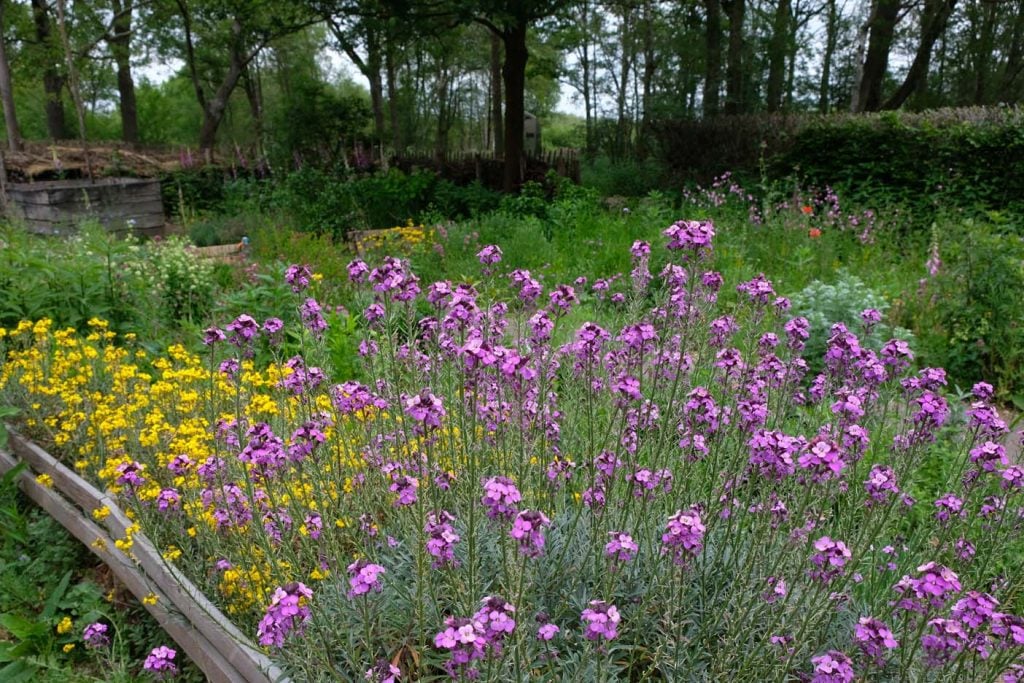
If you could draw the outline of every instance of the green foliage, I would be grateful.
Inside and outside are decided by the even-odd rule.
[[[965,387],[982,380],[990,381],[1005,399],[1021,400],[1024,395],[1024,305],[1020,297],[1024,289],[1024,248],[1018,223],[968,220],[950,225],[938,242],[942,265],[935,280],[928,282],[918,294],[915,305],[919,323],[927,332],[927,350],[932,362],[946,367],[954,381]]]
[[[909,330],[889,325],[884,322],[873,326],[867,332],[860,313],[866,309],[874,309],[884,314],[890,307],[884,297],[870,288],[859,278],[845,271],[840,271],[834,283],[828,284],[816,280],[792,297],[792,314],[806,317],[810,325],[811,335],[807,342],[804,357],[808,360],[812,372],[819,372],[833,324],[842,323],[852,332],[858,335],[862,347],[878,351],[886,341],[895,337],[909,341],[913,341],[913,335]]]
[[[82,328],[93,317],[107,320],[117,332],[144,331],[150,336],[157,336],[200,318],[209,310],[212,293],[210,266],[188,251],[184,240],[174,237],[166,243],[143,243],[116,238],[99,225],[82,225],[78,234],[68,239],[44,238],[30,234],[15,226],[0,227],[0,307],[0,326],[13,327],[23,320],[52,319],[56,326]]]
[[[584,186],[591,187],[603,196],[615,196],[638,197],[643,196],[654,190],[662,189],[668,184],[667,169],[666,165],[653,158],[642,161],[615,160],[608,157],[599,157],[584,164],[581,169],[581,181]]]

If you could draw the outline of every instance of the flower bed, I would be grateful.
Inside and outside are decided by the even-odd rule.
[[[244,316],[206,334],[205,356],[172,346],[164,358],[118,344],[99,322],[89,337],[26,323],[8,335],[2,382],[7,399],[29,409],[24,426],[36,439],[59,450],[70,465],[115,494],[162,555],[230,614],[296,680],[448,676],[491,680],[632,678],[850,681],[856,676],[873,679],[1017,680],[1024,632],[1021,618],[1020,505],[1024,468],[1008,462],[1000,442],[1008,429],[990,402],[992,387],[976,385],[972,407],[962,415],[944,397],[945,374],[935,367],[913,372],[911,348],[895,339],[872,351],[842,325],[831,329],[821,375],[809,377],[802,353],[810,331],[763,275],[738,285],[741,303],[727,309],[717,301],[723,278],[705,267],[715,233],[710,223],[679,222],[665,231],[670,262],[653,277],[651,245],[635,243],[631,277],[545,288],[526,270],[505,271],[497,246],[479,252],[485,273],[473,284],[434,283],[424,289],[403,260],[350,264],[351,294],[363,306],[362,378],[331,384],[317,279],[302,265],[288,269],[304,329]],[[580,297],[592,298],[598,322],[574,320]],[[110,552],[131,552],[134,541],[127,533]],[[881,317],[865,310],[862,337]]]

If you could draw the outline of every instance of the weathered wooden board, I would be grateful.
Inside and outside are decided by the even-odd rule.
[[[51,476],[58,503],[36,491],[31,497],[88,546],[96,538],[102,538],[108,550],[97,554],[113,569],[134,572],[124,583],[141,599],[147,592],[137,593],[133,587],[144,585],[162,598],[164,606],[173,607],[181,628],[172,623],[166,630],[213,680],[248,681],[252,683],[287,682],[285,674],[222,614],[194,584],[172,565],[164,561],[159,552],[142,533],[134,534],[132,552],[135,565],[115,551],[112,538],[122,538],[131,522],[111,498],[58,461],[43,449],[11,430],[9,449],[34,472]],[[92,510],[105,506],[111,511],[104,523],[110,533],[101,529],[88,518]],[[19,483],[27,493],[34,487],[39,488],[31,474],[24,474]],[[0,472],[8,470],[17,463],[12,457],[0,458]],[[209,657],[202,655],[203,649],[211,652]]]
[[[85,180],[66,180],[11,184],[7,186],[8,215],[23,222],[30,231],[43,234],[72,234],[83,221],[94,219],[110,231],[134,231],[140,234],[160,234],[164,226],[164,213],[159,181],[155,179],[125,178],[104,178],[93,181]]]

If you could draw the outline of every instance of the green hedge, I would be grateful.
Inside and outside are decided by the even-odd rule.
[[[727,170],[743,177],[765,173],[769,181],[796,176],[805,184],[836,187],[852,199],[892,201],[927,209],[940,197],[947,206],[995,209],[1024,208],[1024,112],[1018,108],[958,108],[915,113],[891,112],[872,114],[724,116],[706,120],[665,122],[657,131],[664,161],[678,178],[705,182]]]

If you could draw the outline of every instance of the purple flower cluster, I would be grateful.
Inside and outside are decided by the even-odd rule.
[[[621,620],[621,616],[616,606],[601,600],[594,600],[589,603],[589,607],[583,610],[581,617],[585,627],[584,637],[593,641],[602,640],[610,641],[617,637],[618,633],[617,629]]]
[[[493,520],[510,520],[518,513],[518,505],[522,500],[522,495],[511,479],[501,476],[496,476],[486,480],[483,485],[484,493],[481,502],[487,509],[487,516]]]
[[[380,565],[371,563],[364,559],[359,559],[348,566],[350,589],[347,594],[350,599],[361,595],[365,595],[373,591],[380,593],[382,589],[380,578],[387,571]]]
[[[549,518],[540,511],[530,510],[523,510],[516,515],[509,533],[510,537],[517,541],[520,553],[528,557],[537,557],[542,554],[545,543],[543,530],[551,524]]]
[[[312,591],[302,583],[292,583],[275,589],[271,602],[258,626],[257,634],[259,643],[264,646],[283,647],[287,637],[293,633],[301,633],[305,623],[310,620],[311,614],[308,604],[312,597]]]
[[[814,666],[811,683],[851,683],[855,677],[852,661],[847,655],[839,651],[831,650],[825,654],[813,657],[811,661]]]
[[[174,660],[177,654],[175,650],[165,646],[158,646],[152,650],[146,658],[143,665],[145,670],[153,675],[157,680],[161,680],[172,677],[177,674],[178,670]]]
[[[811,562],[818,568],[808,573],[812,578],[826,582],[843,573],[843,569],[852,556],[851,552],[844,542],[832,539],[827,536],[823,536],[814,542],[814,553],[811,558]]]
[[[897,648],[899,644],[889,627],[879,620],[871,617],[861,617],[854,631],[854,639],[863,652],[879,666],[883,666],[885,651]]]
[[[403,399],[405,412],[414,420],[423,424],[425,428],[439,428],[446,413],[440,398],[431,393],[427,388],[417,394]]]
[[[614,564],[623,563],[627,563],[635,557],[639,550],[638,544],[633,540],[632,536],[624,532],[614,532],[609,532],[611,539],[605,546],[605,554]]]
[[[699,510],[694,506],[685,511],[679,510],[671,516],[666,526],[666,530],[662,537],[662,553],[671,552],[674,563],[678,565],[686,565],[691,557],[695,557],[700,553],[703,547],[704,534],[706,529],[701,520]]]
[[[701,259],[706,258],[710,255],[712,248],[712,243],[715,233],[714,227],[711,221],[693,221],[679,220],[662,232],[670,240],[666,246],[669,250],[686,252]]]
[[[452,524],[455,520],[454,516],[443,510],[436,513],[430,513],[427,517],[424,530],[428,537],[426,548],[429,554],[435,558],[432,565],[435,569],[445,566],[457,567],[458,563],[454,555],[454,545],[460,541],[460,536],[456,533]]]
[[[105,647],[110,644],[110,639],[107,633],[108,629],[108,625],[98,622],[87,625],[83,632],[83,640],[86,646],[90,648],[96,649]]]

